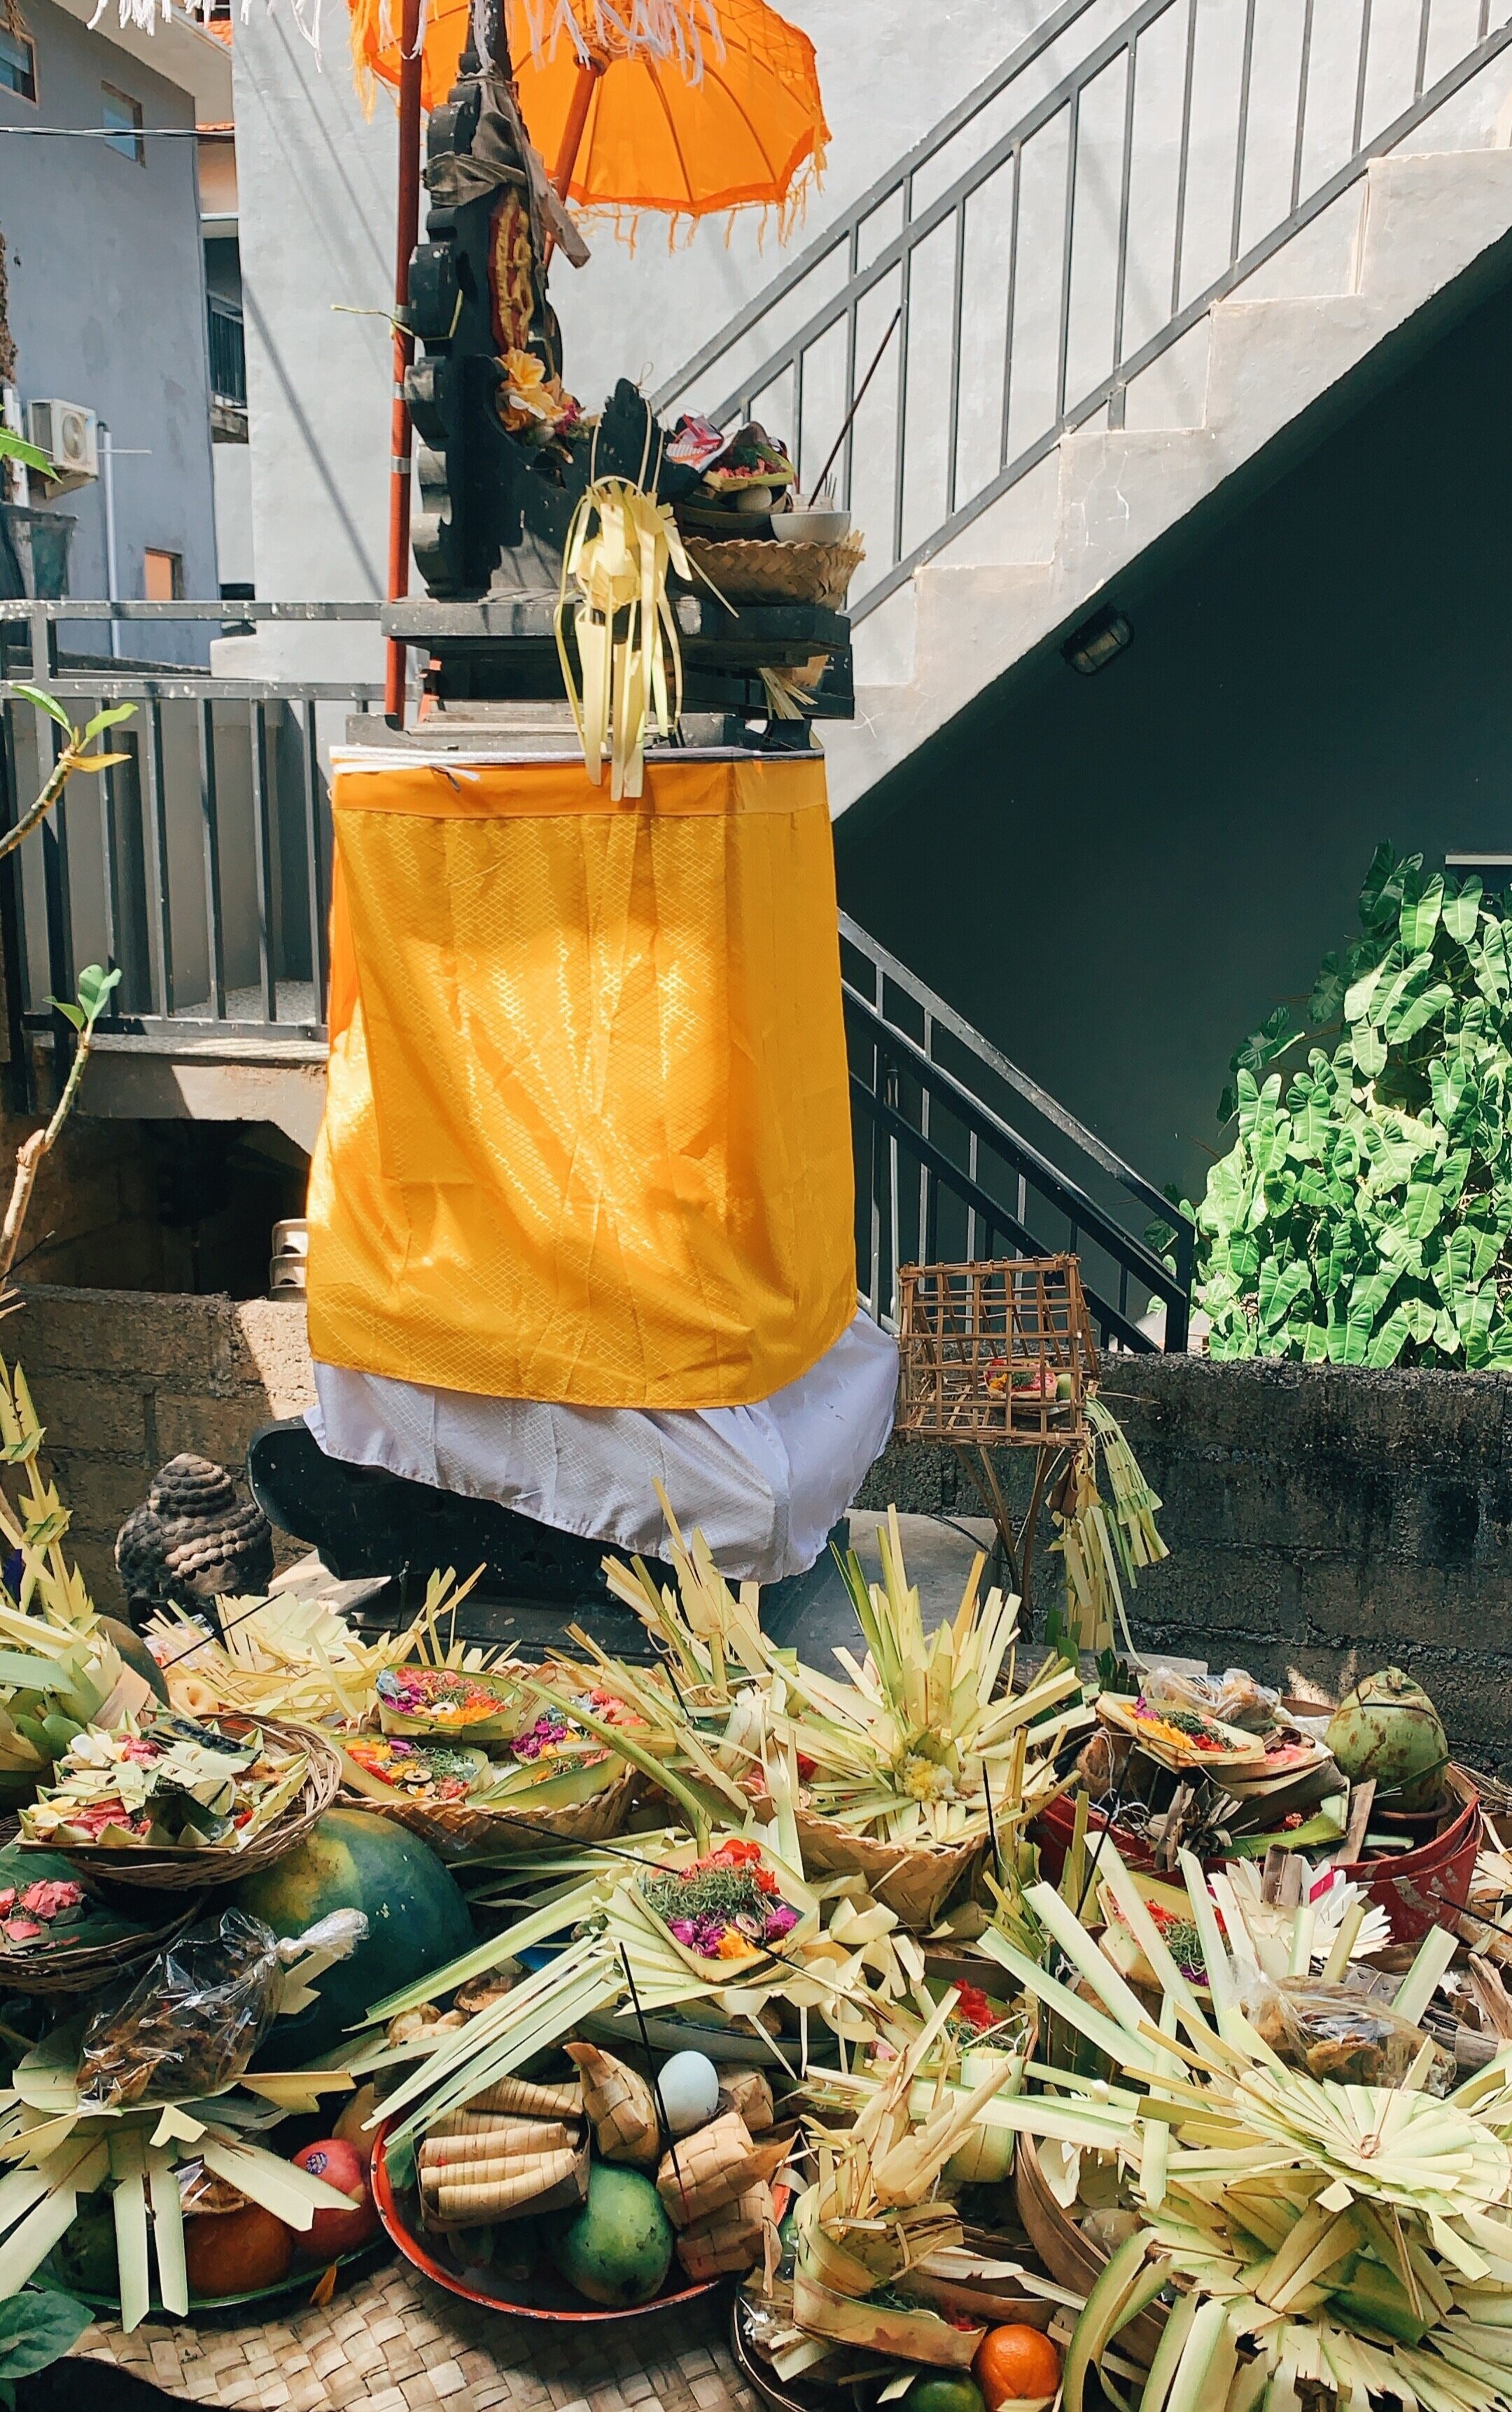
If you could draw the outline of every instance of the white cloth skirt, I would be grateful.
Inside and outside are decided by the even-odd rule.
[[[674,1412],[580,1408],[437,1390],[316,1362],[317,1402],[305,1418],[321,1449],[337,1460],[388,1470],[447,1492],[492,1500],[552,1527],[633,1552],[660,1556],[667,1538],[653,1483],[659,1477],[685,1534],[698,1526],[727,1579],[771,1583],[812,1566],[892,1430],[898,1367],[896,1344],[863,1311],[808,1373],[757,1405]]]

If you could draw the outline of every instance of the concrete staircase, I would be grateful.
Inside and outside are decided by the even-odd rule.
[[[1493,276],[1512,270],[1512,149],[1483,148],[1376,157],[1346,199],[1355,222],[1333,225],[1329,247],[1340,290],[1220,298],[1184,341],[1186,362],[1144,406],[1170,411],[1170,422],[1109,427],[1107,417],[1063,434],[1049,456],[859,622],[857,633],[858,719],[825,730],[834,812],[851,807],[992,684],[1037,651],[1058,643],[1185,530],[1233,479],[1273,477],[1417,341],[1431,340],[1435,318],[1472,302]]]

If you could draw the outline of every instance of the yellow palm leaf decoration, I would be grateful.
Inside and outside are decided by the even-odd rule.
[[[664,737],[669,734],[682,710],[683,674],[676,622],[666,590],[669,565],[688,578],[690,570],[670,510],[637,483],[622,477],[594,480],[580,499],[568,530],[556,617],[556,635],[564,679],[591,780],[601,786],[603,761],[610,762],[611,800],[637,799],[642,791],[644,749],[649,718]],[[582,685],[576,684],[565,636],[569,610],[572,614]]]

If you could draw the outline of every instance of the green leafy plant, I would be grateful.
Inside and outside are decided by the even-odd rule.
[[[58,2291],[27,2288],[0,2302],[0,2403],[12,2412],[16,2401],[15,2381],[41,2371],[66,2354],[95,2316],[85,2305]]]
[[[1288,1074],[1278,1062],[1309,1036],[1281,1007],[1236,1052],[1223,1110],[1238,1112],[1238,1140],[1211,1169],[1197,1219],[1196,1299],[1211,1319],[1209,1352],[1216,1358],[1290,1358],[1380,1367],[1402,1363],[1472,1368],[1512,1363],[1512,914],[1475,878],[1424,877],[1422,856],[1401,858],[1385,843],[1376,848],[1359,901],[1360,935],[1344,952],[1327,955],[1307,1007],[1307,1025],[1338,1033],[1331,1053],[1316,1043]]]

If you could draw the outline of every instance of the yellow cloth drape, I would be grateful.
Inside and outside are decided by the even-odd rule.
[[[464,1392],[596,1406],[692,1408],[757,1403],[809,1370],[856,1313],[852,1163],[832,849],[822,762],[815,758],[651,759],[641,800],[613,807],[578,762],[436,763],[339,755],[331,796],[336,844],[328,1107],[311,1176],[308,1287],[312,1349],[324,1361]]]

